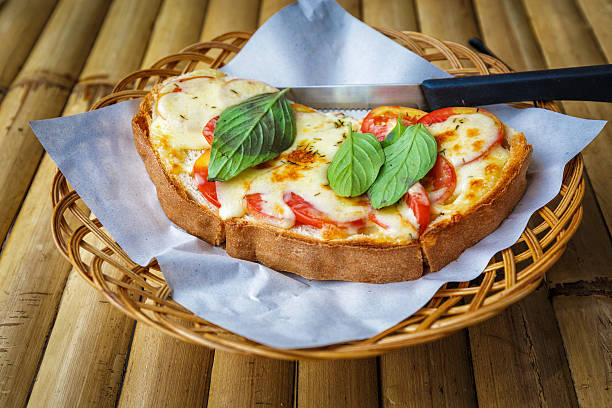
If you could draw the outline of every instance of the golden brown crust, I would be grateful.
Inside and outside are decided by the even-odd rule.
[[[225,238],[223,221],[214,213],[208,209],[200,205],[190,198],[184,188],[169,177],[159,159],[148,138],[155,91],[155,89],[142,100],[138,113],[134,117],[132,123],[133,134],[136,147],[144,163],[150,178],[155,185],[159,201],[164,212],[169,219],[189,233],[198,237],[214,245],[221,245]]]
[[[296,273],[308,279],[339,280],[381,283],[419,279],[422,275],[424,260],[434,272],[457,258],[463,251],[493,231],[508,215],[522,196],[526,187],[526,171],[531,150],[522,134],[514,135],[510,141],[510,156],[497,187],[481,203],[453,221],[427,231],[419,240],[404,244],[383,243],[363,237],[358,240],[344,240],[324,241],[293,231],[243,219],[221,220],[217,214],[193,200],[181,184],[166,173],[157,153],[148,138],[157,86],[146,96],[133,120],[133,130],[136,147],[155,186],[161,206],[169,219],[188,232],[214,245],[219,245],[225,240],[227,253],[233,257],[262,263],[274,269]]]
[[[456,259],[463,251],[494,231],[509,214],[523,195],[526,188],[526,173],[532,148],[527,144],[523,133],[519,133],[512,136],[510,143],[510,155],[495,189],[490,192],[481,203],[469,209],[468,212],[448,223],[439,225],[432,229],[425,232],[420,238],[422,251],[431,271],[437,271]]]
[[[342,242],[324,242],[307,237],[303,237],[274,228],[251,223],[241,219],[231,219],[226,222],[226,249],[229,255],[237,258],[260,262],[277,270],[293,272],[310,279],[338,280],[380,283],[413,280],[422,276],[423,266],[420,250],[416,242],[405,245],[381,245],[377,246]]]

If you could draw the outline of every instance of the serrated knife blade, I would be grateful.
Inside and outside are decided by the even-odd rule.
[[[378,106],[389,105],[405,106],[426,110],[428,106],[420,85],[390,84],[386,85],[349,85],[292,87],[287,94],[288,99],[313,108],[323,110],[327,109],[336,110],[368,110]]]
[[[347,85],[292,87],[287,96],[290,100],[318,109],[343,110],[367,110],[378,106],[391,105],[414,107],[424,110],[433,110],[445,107],[476,106],[500,103],[540,100],[576,100],[612,102],[612,64],[604,65],[502,74],[427,80],[420,84]]]

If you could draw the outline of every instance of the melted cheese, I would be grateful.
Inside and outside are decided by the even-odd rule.
[[[509,155],[509,151],[498,144],[486,155],[482,158],[455,169],[457,178],[457,186],[452,196],[444,203],[433,204],[431,208],[432,218],[437,217],[430,225],[436,224],[449,219],[454,215],[462,214],[476,203],[482,200],[496,185]]]
[[[363,238],[398,243],[408,242],[418,237],[418,224],[415,216],[403,198],[397,204],[378,210],[372,209],[366,196],[343,198],[336,195],[328,185],[327,170],[337,150],[346,137],[346,126],[350,123],[356,132],[360,122],[342,114],[324,113],[297,106],[294,110],[297,130],[296,138],[292,146],[275,159],[244,171],[233,179],[223,182],[216,182],[217,195],[220,205],[218,213],[222,219],[242,217],[275,225],[282,228],[294,228],[298,232],[325,239],[341,238],[350,240]],[[259,94],[277,90],[259,81],[232,79],[215,70],[208,69],[194,72],[167,80],[158,94],[152,116],[150,138],[168,172],[178,178],[195,200],[214,211],[218,211],[199,192],[192,175],[194,162],[209,145],[203,136],[202,131],[207,122],[227,108]],[[494,120],[483,114],[454,115],[442,123],[430,125],[429,129],[438,141],[441,153],[455,166],[457,185],[455,192],[446,202],[432,205],[432,225],[465,211],[482,199],[494,188],[510,153],[500,145],[495,146],[482,157],[475,160],[496,135],[497,130]],[[283,198],[289,193],[297,194],[335,223],[346,223],[367,219],[366,227],[359,231],[348,228],[338,235],[326,235],[326,231],[303,225],[295,226],[295,215]],[[260,194],[262,212],[274,217],[264,218],[247,213],[245,195]]]
[[[439,150],[443,150],[447,159],[453,166],[458,167],[477,158],[487,151],[499,138],[499,130],[494,120],[490,117],[482,113],[466,114],[452,115],[443,122],[428,125],[427,127],[430,132],[436,139],[439,146]]]
[[[209,120],[219,115],[227,108],[258,94],[277,91],[277,89],[263,83],[254,81],[235,80],[219,71],[211,69],[203,69],[166,80],[157,95],[152,115],[152,121],[150,129],[150,140],[164,161],[169,165],[166,170],[174,174],[192,171],[193,162],[186,160],[185,152],[192,150],[201,151],[210,147],[202,132]]]
[[[317,112],[304,112],[296,111],[296,120],[297,134],[292,146],[277,158],[267,163],[265,169],[251,169],[248,175],[242,176],[246,172],[231,180],[217,183],[217,194],[221,205],[220,218],[240,217],[246,213],[245,203],[242,199],[246,194],[261,193],[269,208],[287,208],[283,200],[283,192],[295,192],[331,219],[338,222],[350,222],[367,216],[369,208],[363,198],[343,198],[338,196],[328,187],[327,170],[332,158],[346,136],[346,127],[344,123],[353,123],[355,130],[358,124],[356,120],[347,117]],[[279,217],[292,218],[286,211],[269,213]]]

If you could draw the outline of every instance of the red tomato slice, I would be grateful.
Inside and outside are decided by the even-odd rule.
[[[480,134],[479,129],[474,129],[477,131],[473,139],[468,140],[467,144],[454,144],[448,152],[449,160],[456,166],[460,166],[474,161],[485,155],[495,146],[502,142],[504,137],[504,129],[500,120],[488,111],[479,108],[465,107],[450,107],[434,111],[418,119],[418,123],[429,125],[445,122],[450,117],[454,115],[479,113],[487,116],[493,119],[497,131],[486,131]],[[454,131],[450,129],[442,134],[449,133]],[[444,144],[444,140],[438,140],[439,144]],[[433,136],[439,139],[435,133]],[[468,132],[473,129],[467,129]]]
[[[408,191],[406,195],[407,204],[412,210],[416,218],[419,225],[419,234],[421,235],[426,229],[429,223],[430,215],[430,202],[426,192],[422,185],[419,183],[415,183]]]
[[[397,119],[400,113],[402,114],[402,124],[408,126],[416,123],[418,119],[428,114],[420,110],[406,107],[394,106],[382,106],[371,110],[363,120],[361,128],[361,132],[366,133],[370,133],[377,137],[380,142],[389,134],[397,122]]]
[[[221,206],[218,200],[215,182],[211,182],[207,181],[208,173],[208,167],[210,159],[210,150],[206,150],[196,161],[193,169],[194,179],[198,187],[198,189],[209,202],[218,208]]]
[[[379,220],[376,217],[374,212],[370,212],[368,215],[368,219],[372,222],[378,225],[382,228],[384,229],[388,229],[389,227],[388,225],[383,223]]]
[[[424,178],[422,181],[425,186],[432,204],[440,203],[445,201],[452,195],[456,188],[457,182],[456,174],[453,166],[443,155],[438,155],[436,162],[433,167]]]
[[[327,224],[331,224],[343,229],[354,228],[358,230],[365,227],[365,219],[359,219],[348,222],[336,222],[330,219],[322,212],[316,208],[302,197],[292,192],[286,192],[283,197],[284,201],[291,209],[295,215],[296,225],[309,225],[319,229],[324,227]]]
[[[245,196],[246,206],[247,212],[252,215],[264,219],[281,220],[281,218],[265,213],[262,208],[262,205],[264,201],[261,193],[250,194]]]
[[[213,141],[215,127],[217,122],[219,118],[219,114],[208,121],[204,127],[202,132],[204,137],[211,146]]]

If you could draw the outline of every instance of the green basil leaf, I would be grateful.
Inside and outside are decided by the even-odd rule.
[[[215,128],[208,172],[208,181],[225,181],[234,177],[247,168],[251,167],[276,157],[293,144],[296,134],[296,128],[293,109],[283,94],[288,92],[288,88],[280,92],[261,94],[248,99],[240,104],[230,107],[223,111],[218,120]]]
[[[366,133],[353,133],[349,124],[347,138],[340,146],[333,159],[328,169],[327,175],[330,187],[335,191],[337,195],[344,197],[352,197],[361,195],[370,187],[375,180],[382,165],[383,165],[385,158],[383,150],[379,142],[374,135]]]
[[[436,162],[437,144],[434,138],[422,124],[410,125],[393,144],[384,148],[385,162],[376,180],[367,192],[372,206],[377,209],[394,204],[407,192],[410,187],[426,175]]]
[[[400,113],[396,124],[389,134],[385,137],[381,143],[384,148],[394,143],[403,133],[406,130],[406,126],[402,124],[401,119],[401,113]]]

